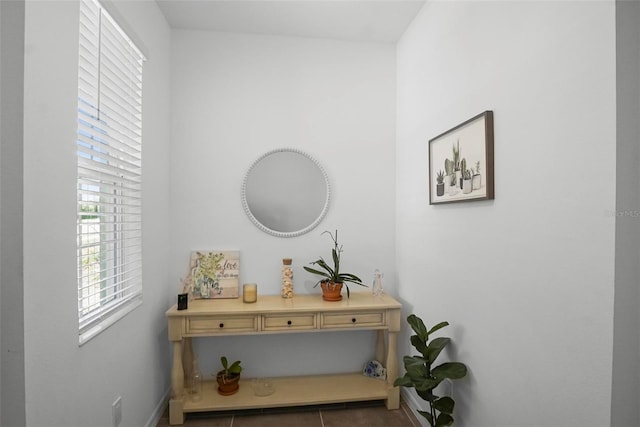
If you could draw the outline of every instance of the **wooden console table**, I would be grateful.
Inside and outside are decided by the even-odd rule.
[[[262,408],[371,400],[385,400],[388,409],[397,409],[399,405],[399,388],[392,386],[398,375],[397,334],[400,329],[401,304],[387,295],[376,297],[368,293],[353,292],[350,299],[345,298],[338,302],[324,302],[320,295],[297,295],[291,299],[284,299],[279,296],[259,296],[256,303],[248,304],[239,299],[196,300],[190,302],[188,310],[178,311],[176,305],[167,311],[169,340],[173,343],[172,394],[169,407],[171,425],[184,423],[184,413],[239,409]],[[351,330],[377,330],[375,358],[385,365],[387,372],[387,382],[365,376],[361,373],[273,378],[275,391],[272,395],[259,397],[254,395],[252,389],[246,380],[238,393],[231,396],[222,396],[217,393],[215,380],[204,382],[203,398],[194,403],[184,395],[184,381],[191,373],[193,357],[191,338],[227,335],[239,335],[336,331],[346,331]]]

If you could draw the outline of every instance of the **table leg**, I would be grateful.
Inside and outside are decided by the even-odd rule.
[[[387,346],[386,368],[387,372],[388,396],[386,403],[387,409],[398,409],[400,404],[400,388],[392,386],[398,375],[397,344],[397,332],[388,331],[387,338],[388,341]]]
[[[195,359],[194,356],[191,337],[183,337],[183,355],[182,362],[184,369],[185,384],[188,388],[190,386],[189,381],[193,372],[193,363]]]
[[[385,344],[385,330],[380,329],[376,331],[376,342],[375,359],[381,363],[386,366],[386,359],[385,361],[386,356],[385,351],[386,351]]]
[[[182,359],[182,340],[173,341],[173,359],[171,379],[172,383],[172,395],[169,407],[169,422],[171,425],[184,424],[183,402],[184,380],[184,371]]]

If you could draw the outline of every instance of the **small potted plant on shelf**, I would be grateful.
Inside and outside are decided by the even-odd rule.
[[[221,362],[223,369],[217,372],[216,377],[218,385],[218,393],[226,396],[234,394],[238,391],[239,387],[240,374],[242,370],[239,360],[234,362],[229,366],[226,356],[221,356]]]
[[[341,291],[344,284],[347,290],[347,297],[350,298],[350,291],[347,283],[352,283],[366,287],[366,286],[359,277],[349,273],[340,273],[340,266],[342,247],[338,242],[338,232],[336,229],[335,236],[330,231],[325,231],[321,234],[329,234],[334,244],[332,251],[333,266],[331,266],[321,257],[317,260],[310,263],[310,264],[319,266],[322,270],[320,270],[306,266],[303,267],[307,272],[321,276],[321,278],[314,286],[320,284],[323,292],[323,299],[327,301],[338,301],[342,299]]]

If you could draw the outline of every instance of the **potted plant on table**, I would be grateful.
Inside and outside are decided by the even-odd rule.
[[[323,299],[327,301],[338,301],[342,299],[341,290],[344,284],[347,290],[347,297],[350,298],[350,291],[347,283],[352,283],[366,287],[366,286],[359,277],[349,273],[340,273],[340,266],[342,247],[338,242],[338,233],[336,229],[335,236],[330,232],[325,230],[322,234],[329,234],[334,244],[332,251],[333,266],[331,266],[321,257],[317,260],[310,263],[310,264],[319,266],[322,270],[320,270],[306,266],[303,267],[307,272],[321,276],[321,278],[314,286],[320,284],[323,291]]]
[[[242,369],[240,360],[233,362],[230,366],[226,357],[222,355],[221,362],[223,369],[217,372],[216,377],[218,384],[218,393],[226,396],[234,394],[238,391],[239,387],[240,374]]]

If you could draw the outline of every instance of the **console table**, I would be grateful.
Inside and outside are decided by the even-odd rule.
[[[399,405],[399,388],[392,386],[398,375],[397,344],[397,333],[400,329],[401,304],[388,295],[374,296],[368,293],[353,292],[350,298],[337,302],[324,302],[320,295],[297,295],[291,299],[260,295],[256,303],[243,303],[241,299],[194,300],[190,302],[188,310],[177,310],[176,305],[167,311],[169,339],[173,344],[172,392],[169,407],[171,425],[184,424],[184,413],[223,410],[279,407],[368,400],[385,400],[388,409],[397,409]],[[375,358],[386,366],[387,372],[387,382],[365,376],[360,372],[349,374],[335,374],[295,377],[273,378],[275,392],[268,396],[255,396],[247,380],[242,380],[239,392],[231,396],[222,396],[217,393],[217,382],[205,380],[202,399],[194,403],[184,394],[184,381],[191,374],[193,357],[191,337],[212,337],[226,335],[241,335],[303,333],[351,330],[377,330]]]

